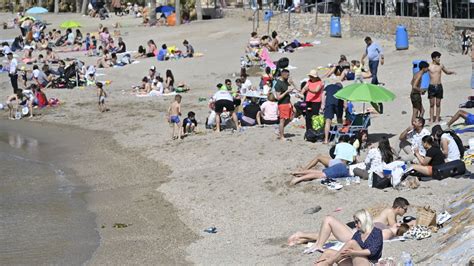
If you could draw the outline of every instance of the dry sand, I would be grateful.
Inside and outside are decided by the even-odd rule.
[[[120,21],[124,27],[120,29],[129,50],[134,50],[149,39],[154,39],[157,44],[180,45],[183,39],[188,39],[197,51],[204,53],[203,57],[186,60],[158,62],[154,59],[141,59],[139,64],[100,71],[107,74],[98,80],[113,80],[112,84],[106,87],[110,112],[101,114],[97,111],[95,90],[91,88],[68,90],[47,90],[47,96],[60,98],[64,103],[61,107],[43,110],[31,121],[38,123],[48,122],[99,131],[100,143],[116,142],[120,147],[105,145],[104,154],[101,161],[114,165],[113,160],[130,161],[130,167],[111,168],[105,172],[85,168],[84,181],[91,186],[90,209],[96,213],[98,226],[119,221],[134,224],[125,230],[101,230],[101,244],[90,264],[173,263],[185,263],[180,254],[190,263],[205,264],[310,264],[318,255],[302,255],[303,247],[286,247],[286,238],[296,230],[317,231],[323,216],[329,214],[348,221],[355,210],[383,203],[390,204],[396,196],[403,196],[415,205],[429,205],[440,211],[446,199],[473,183],[467,179],[451,179],[423,183],[418,190],[404,191],[368,189],[366,181],[359,185],[352,185],[336,192],[330,191],[315,182],[304,183],[289,188],[290,171],[304,164],[318,153],[327,154],[328,146],[303,142],[303,129],[291,126],[287,128],[293,142],[276,142],[272,127],[248,129],[241,133],[225,132],[218,134],[205,130],[204,134],[192,136],[180,141],[170,141],[170,128],[165,119],[166,111],[172,99],[164,97],[140,98],[130,95],[130,86],[138,83],[151,65],[155,65],[163,76],[166,69],[172,69],[177,81],[184,81],[191,86],[192,91],[183,95],[182,112],[195,111],[202,127],[208,112],[207,103],[198,102],[198,97],[208,97],[213,94],[215,85],[239,71],[239,60],[252,26],[250,21],[237,18],[198,22],[178,27],[162,27],[156,28],[138,27],[139,19],[125,18]],[[395,51],[394,44],[381,41],[385,52],[386,65],[379,67],[379,79],[397,94],[397,100],[385,105],[386,114],[374,117],[369,131],[372,139],[382,136],[394,137],[408,126],[411,113],[411,104],[409,98],[412,59],[428,59],[434,48],[428,47],[419,48],[413,47],[406,51]],[[321,44],[289,54],[271,54],[274,59],[284,56],[289,57],[291,65],[298,67],[290,73],[295,80],[300,80],[313,68],[337,61],[341,53],[352,59],[359,59],[364,49],[363,37],[336,39],[318,36],[304,41],[321,40]],[[471,94],[469,87],[471,68],[469,57],[441,51],[443,63],[458,74],[444,77],[445,97],[442,111],[443,121],[456,112],[457,106]],[[416,261],[430,253],[437,236],[426,240],[385,244],[384,256],[399,257],[402,251],[410,251]],[[83,23],[86,31],[95,29],[98,22],[110,27],[116,19],[100,21],[69,14],[60,16],[44,15],[56,27],[62,20],[74,18]],[[1,75],[2,88],[0,99],[5,99],[11,89],[6,76]],[[149,159],[170,168],[170,175],[165,178],[166,170],[149,168]],[[302,214],[304,210],[319,204],[323,209],[315,215]],[[218,234],[207,234],[202,230],[210,226],[217,226]],[[2,37],[13,37],[18,31],[2,31]],[[178,219],[162,220],[163,216],[177,215]],[[78,57],[92,63],[80,53],[73,53]],[[259,79],[252,77],[252,82],[256,85]],[[463,134],[464,140],[473,135]],[[164,253],[170,254],[163,260]]]

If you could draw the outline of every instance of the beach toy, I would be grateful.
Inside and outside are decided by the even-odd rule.
[[[341,37],[341,32],[340,17],[336,17],[332,16],[331,18],[330,31],[330,36],[333,37]]]
[[[23,115],[27,115],[29,112],[29,108],[25,106],[25,107],[22,108],[22,113]]]
[[[110,80],[106,80],[105,83],[105,85],[109,85],[113,82]]]
[[[405,26],[401,25],[398,25],[396,31],[396,49],[399,50],[403,50],[408,49],[409,45],[408,38],[408,34]]]

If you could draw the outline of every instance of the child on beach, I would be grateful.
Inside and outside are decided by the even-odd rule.
[[[353,60],[352,63],[352,70],[354,73],[354,81],[355,83],[360,82],[358,83],[363,83],[363,76],[362,71],[363,73],[362,67],[360,61],[356,60]]]
[[[103,84],[101,82],[97,82],[96,84],[97,90],[97,95],[99,98],[98,103],[98,107],[100,112],[104,112],[108,110],[107,109],[105,103],[105,98],[108,96],[103,88]]]
[[[196,128],[197,126],[197,122],[195,118],[195,113],[191,111],[189,113],[188,111],[188,116],[183,121],[183,127],[184,133],[185,135],[189,133],[195,133]]]
[[[180,95],[176,95],[174,100],[168,110],[168,122],[172,124],[173,124],[172,137],[173,141],[175,139],[181,139],[181,129],[179,123],[180,125],[181,106],[181,102],[182,96]],[[177,136],[174,135],[177,133]]]

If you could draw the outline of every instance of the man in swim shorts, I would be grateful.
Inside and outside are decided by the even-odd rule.
[[[460,118],[462,118],[465,120],[465,124],[468,125],[474,125],[474,114],[469,113],[463,110],[458,110],[457,112],[451,119],[447,124],[448,128],[449,127]]]
[[[443,87],[441,83],[441,75],[443,71],[446,75],[457,74],[453,71],[447,70],[440,62],[441,53],[436,51],[431,54],[432,62],[429,66],[430,83],[428,89],[428,97],[430,101],[430,122],[434,123],[435,122],[440,122],[441,102],[443,98]],[[436,106],[436,115],[435,112],[435,104]]]
[[[181,132],[182,130],[180,126],[180,122],[181,108],[180,103],[181,105],[182,96],[178,94],[179,95],[176,95],[174,100],[168,110],[168,122],[172,124],[173,124],[172,137],[173,141],[175,139],[181,139]]]

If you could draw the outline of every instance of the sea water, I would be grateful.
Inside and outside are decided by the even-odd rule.
[[[86,203],[83,198],[86,188],[74,182],[74,173],[57,165],[53,159],[60,155],[59,151],[52,152],[51,147],[44,149],[41,141],[21,133],[9,130],[5,127],[0,127],[0,264],[67,264],[78,265],[87,262],[99,245],[99,238],[95,222],[95,215],[87,210]]]

